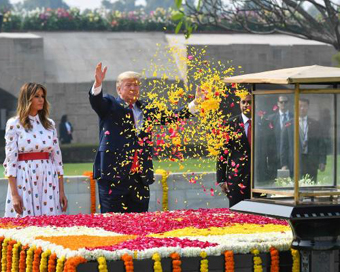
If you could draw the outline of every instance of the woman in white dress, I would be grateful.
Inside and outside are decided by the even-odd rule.
[[[27,83],[22,86],[19,94],[17,112],[17,116],[8,120],[6,127],[5,140],[6,138],[6,157],[4,163],[5,175],[9,181],[6,203],[5,213],[5,217],[15,217],[48,215],[58,215],[67,210],[67,199],[64,192],[62,156],[60,150],[54,121],[48,118],[49,114],[49,104],[46,98],[46,88],[40,84],[32,83]]]

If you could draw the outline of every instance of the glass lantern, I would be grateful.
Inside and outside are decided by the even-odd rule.
[[[338,107],[340,101],[337,89],[329,88],[313,89],[303,88],[302,84],[297,84],[293,90],[253,91],[253,106],[252,111],[253,117],[252,172],[252,198],[258,198],[264,201],[273,201],[290,204],[315,203],[337,203],[340,192],[337,185],[338,176],[337,171],[337,148],[339,139],[337,121],[340,113]]]

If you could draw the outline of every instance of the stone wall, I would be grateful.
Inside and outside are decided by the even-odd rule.
[[[175,173],[168,176],[167,183],[169,188],[168,195],[168,204],[169,210],[186,209],[211,208],[219,208],[228,207],[228,199],[220,191],[220,187],[215,184],[215,173],[208,173],[195,183],[189,183],[188,180],[192,174],[187,175],[179,173]],[[90,197],[90,183],[88,178],[83,176],[69,176],[65,178],[65,190],[69,203],[67,214],[75,214],[82,213],[86,214],[90,213],[91,200]],[[150,186],[150,198],[149,211],[162,211],[162,197],[163,193],[160,175],[155,175],[156,179],[156,182]],[[7,191],[7,185],[8,183],[6,179],[0,179],[0,216],[4,215],[5,204]],[[97,210],[99,213],[98,197],[97,195]],[[214,189],[214,195],[211,194],[211,189]],[[198,175],[201,173],[196,173],[194,174]]]
[[[45,65],[43,47],[44,39],[36,35],[28,33],[0,33],[0,88],[8,92],[17,97],[21,86],[25,83],[34,81],[39,83],[45,82],[44,72],[45,74]]]
[[[231,44],[227,45],[213,45],[208,46],[202,45],[191,45],[188,47],[195,47],[195,50],[206,48],[206,55],[208,60],[218,60],[227,65],[236,67],[235,75],[241,74],[254,73],[265,71],[302,66],[314,65],[315,64],[323,66],[334,66],[333,56],[335,55],[336,51],[330,46],[320,44],[304,45],[297,44],[285,45],[255,44]]]
[[[221,34],[217,35],[209,34],[193,34],[189,40],[185,40],[183,35],[155,33],[61,32],[38,32],[36,33],[0,33],[0,101],[8,101],[6,97],[10,97],[11,109],[7,109],[11,116],[15,111],[15,100],[23,83],[33,81],[46,84],[48,92],[48,98],[52,104],[51,115],[58,125],[63,114],[67,114],[74,127],[74,143],[88,143],[95,144],[98,140],[98,118],[90,107],[87,93],[93,83],[93,75],[95,66],[100,60],[109,67],[104,86],[105,92],[115,94],[115,80],[118,74],[124,71],[131,70],[142,72],[149,81],[162,77],[163,72],[159,72],[155,79],[154,67],[163,68],[171,81],[176,77],[186,80],[185,66],[179,58],[173,58],[167,54],[166,46],[174,46],[182,49],[182,58],[186,56],[186,48],[205,49],[206,54],[205,58],[210,61],[220,61],[228,66],[232,65],[237,68],[235,74],[258,72],[273,69],[316,64],[327,66],[335,66],[332,57],[336,52],[331,46],[317,42],[281,35]],[[7,91],[11,96],[4,95]]]

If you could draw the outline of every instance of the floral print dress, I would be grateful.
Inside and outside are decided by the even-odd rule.
[[[4,162],[5,176],[7,177],[11,176],[16,177],[18,192],[22,199],[23,203],[23,216],[58,215],[62,213],[59,198],[59,185],[58,174],[63,175],[62,157],[61,154],[54,122],[50,119],[53,125],[53,129],[46,130],[41,123],[38,115],[34,116],[29,116],[33,128],[27,131],[20,123],[18,117],[10,118],[7,123],[5,136],[6,142],[6,157]],[[18,154],[23,153],[29,153],[32,152],[49,152],[49,160],[38,160],[18,161]],[[5,217],[19,217],[13,207],[11,189],[9,185],[6,200]]]

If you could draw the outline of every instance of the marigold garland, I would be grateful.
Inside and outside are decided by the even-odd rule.
[[[234,255],[233,251],[225,251],[224,255],[225,257],[225,272],[234,272],[235,266],[234,259]]]
[[[12,246],[11,242],[13,241],[9,241],[7,246],[6,257],[6,263],[5,270],[3,271],[9,272],[11,271],[12,259]]]
[[[63,272],[64,268],[65,258],[66,260],[65,256],[63,256],[57,260],[56,272]]]
[[[19,272],[25,272],[26,270],[26,251],[29,247],[26,245],[21,248],[19,260]]]
[[[48,262],[48,272],[55,272],[56,270],[56,261],[57,257],[56,253],[54,253],[50,255]]]
[[[154,259],[154,272],[162,272],[161,259],[160,255],[157,252],[153,254],[152,259],[153,261]]]
[[[279,252],[275,247],[271,247],[270,249],[271,261],[271,265],[270,272],[279,272]]]
[[[12,265],[13,249],[14,244],[16,244],[16,241],[12,240],[8,242],[7,251],[7,265],[6,270],[7,272],[11,272]]]
[[[208,272],[208,260],[206,259],[207,257],[207,253],[204,251],[203,250],[200,254],[200,255],[202,259],[200,263],[200,272]]]
[[[169,210],[168,205],[168,188],[169,190],[167,183],[167,179],[169,175],[169,173],[165,170],[161,169],[157,169],[156,172],[156,174],[161,174],[162,176],[161,180],[163,193],[162,196],[162,211],[167,211]]]
[[[5,237],[3,236],[1,237],[0,238],[0,263],[3,263],[1,262],[2,260],[2,251],[3,245],[2,245],[5,239]],[[0,270],[1,272],[2,268],[0,265]]]
[[[33,264],[32,263],[33,270],[31,271],[35,272],[39,272],[40,261],[41,257],[42,250],[40,247],[38,248],[34,251]]]
[[[183,271],[181,269],[181,263],[182,263],[180,259],[180,255],[177,253],[173,253],[169,255],[172,260],[172,271],[175,272],[179,272]]]
[[[7,264],[7,250],[8,242],[11,240],[7,238],[5,239],[4,240],[2,244],[2,251],[1,266],[1,270],[2,272],[6,272]]]
[[[33,268],[33,263],[34,253],[36,249],[36,247],[34,246],[30,248],[29,248],[27,252],[26,263],[26,272],[32,272]]]
[[[300,270],[300,255],[298,250],[292,249],[291,248],[292,260],[293,258],[292,272],[299,272]]]
[[[66,260],[64,267],[64,272],[76,272],[77,269],[76,269],[78,265],[82,263],[86,263],[87,261],[86,259],[80,256],[75,256],[77,257],[72,257]]]
[[[11,270],[9,271],[14,272],[20,271],[19,270],[19,250],[21,246],[21,243],[19,242],[17,243],[15,243],[13,247],[12,254],[12,263]]]
[[[87,171],[83,173],[83,175],[89,177],[90,181],[90,187],[91,205],[91,214],[97,213],[96,212],[96,188],[95,179],[93,177],[93,172],[89,171]]]
[[[49,250],[45,251],[41,254],[40,268],[40,272],[48,272],[48,258],[51,254],[51,251]]]
[[[101,257],[103,256],[97,258],[98,264],[98,268],[99,272],[108,272],[107,264],[106,261],[105,257]]]
[[[262,261],[259,255],[259,250],[255,249],[254,249],[250,252],[254,255],[253,259],[254,267],[254,272],[263,272],[262,263]]]
[[[134,271],[133,260],[132,256],[128,255],[129,254],[125,254],[120,258],[124,261],[125,271],[128,272],[132,272]]]

